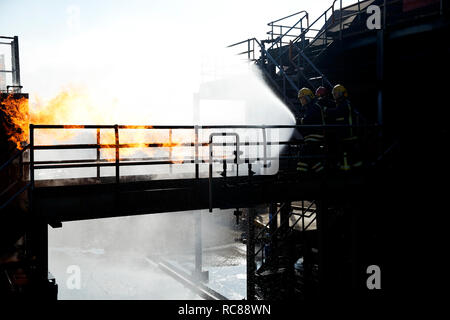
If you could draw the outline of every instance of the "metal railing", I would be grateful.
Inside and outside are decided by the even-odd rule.
[[[266,33],[270,35],[272,44],[269,50],[276,46],[280,47],[284,44],[289,44],[289,41],[282,41],[286,37],[295,38],[299,36],[303,32],[304,28],[304,19],[306,19],[306,27],[309,27],[309,16],[307,11],[303,10],[298,12],[276,20],[268,23],[271,28],[272,29]],[[291,26],[287,26],[279,23],[283,21],[298,15],[302,15],[296,23]],[[279,28],[279,34],[274,29],[274,28]],[[299,30],[300,34],[293,34]],[[283,29],[287,29],[287,31],[283,32]],[[274,36],[276,37],[274,40]]]
[[[290,101],[287,92],[287,86],[296,91],[300,90],[298,87],[290,77],[288,77],[284,69],[270,53],[265,48],[263,42],[258,40],[255,38],[251,38],[228,46],[228,48],[234,47],[240,45],[247,44],[248,51],[239,52],[238,55],[247,54],[248,60],[256,63],[260,68],[274,87],[278,90],[284,102],[292,108],[294,107]],[[273,74],[269,71],[272,67],[275,72],[277,69],[282,78],[282,82],[281,86],[277,83]],[[260,54],[255,54],[257,48]]]
[[[281,221],[281,222],[277,229],[267,237],[268,230],[273,221],[278,219],[278,215],[282,210],[286,203],[283,203],[276,212],[269,220],[267,224],[263,226],[261,231],[256,235],[255,240],[256,242],[260,242],[261,244],[260,248],[255,252],[255,257],[261,254],[261,261],[264,263],[268,257],[266,256],[265,249],[265,245],[269,243],[274,244],[274,240],[281,240],[291,234],[297,224],[301,221],[302,223],[301,231],[307,231],[316,219],[316,208],[311,208],[315,205],[315,201],[311,201],[307,208],[302,200],[302,206],[299,208],[295,208],[297,210],[301,210],[301,214],[295,213],[292,207],[287,218]],[[294,215],[299,217],[291,224],[290,217]],[[305,226],[305,218],[310,218],[314,216],[314,218]]]
[[[350,27],[356,19],[360,19],[366,15],[367,7],[376,1],[374,0],[358,0],[351,4],[343,7],[343,0],[334,0],[331,6],[311,23],[309,23],[309,14],[304,10],[268,23],[271,29],[268,33],[271,39],[259,41],[253,38],[230,45],[229,47],[247,44],[247,50],[238,53],[247,55],[248,60],[256,62],[287,104],[291,105],[287,92],[287,88],[298,91],[301,82],[296,83],[285,73],[285,68],[293,67],[304,81],[309,87],[316,88],[311,79],[320,79],[323,85],[332,86],[330,80],[316,67],[315,62],[327,49],[331,44],[347,35],[344,31]],[[394,13],[403,4],[402,0],[391,0],[377,3],[383,13],[383,28],[398,23],[403,20]],[[436,1],[436,6],[424,7],[425,13],[443,15],[448,8],[444,5],[444,0]],[[291,27],[281,22],[298,15],[303,15]],[[424,14],[420,12],[413,12],[409,14],[402,11],[401,15],[409,18]],[[363,30],[357,30],[347,33],[350,35],[370,31],[364,27]],[[270,70],[275,70],[283,81],[280,85],[276,80],[277,76]],[[289,61],[287,66],[285,56],[289,52]],[[315,76],[306,76],[306,69]],[[264,48],[265,43],[271,44],[268,49]],[[277,46],[276,54],[271,51]],[[294,35],[294,31],[299,31],[299,34]],[[280,28],[279,33],[274,30]],[[392,8],[392,14],[388,9]],[[283,40],[289,37],[289,41]]]
[[[267,131],[273,129],[297,130],[301,132],[305,130],[317,129],[334,131],[351,127],[367,130],[379,130],[379,126],[375,125],[356,126],[336,125],[228,125],[196,126],[140,126],[118,125],[31,125],[30,126],[30,143],[0,166],[0,171],[4,170],[12,164],[18,158],[20,162],[19,166],[24,172],[20,178],[27,184],[13,198],[30,188],[34,189],[36,180],[36,171],[53,169],[88,168],[97,168],[96,174],[92,177],[101,178],[100,169],[104,167],[114,168],[114,173],[104,177],[112,177],[117,185],[121,182],[120,167],[184,164],[195,164],[193,172],[195,179],[200,179],[200,166],[205,164],[209,166],[210,209],[212,205],[213,164],[221,164],[223,169],[222,178],[227,179],[227,164],[232,164],[236,166],[236,170],[232,173],[240,177],[239,165],[246,164],[248,171],[243,170],[241,176],[252,175],[252,165],[259,163],[263,171],[270,167],[272,161],[297,161],[301,158],[315,157],[320,158],[336,156],[331,154],[306,155],[298,152],[305,143],[304,139],[270,140],[267,136]],[[36,144],[36,130],[78,130],[80,129],[95,130],[96,143],[50,144]],[[120,140],[120,131],[134,129],[157,131],[166,130],[169,138],[157,138],[163,141],[124,143]],[[95,150],[95,159],[53,159],[37,160],[35,153],[44,150]],[[143,157],[120,155],[121,150],[130,148],[140,149],[144,148],[166,150],[169,156],[162,156],[155,154]],[[251,130],[258,132],[257,139],[244,141],[238,133],[225,130]],[[188,131],[189,141],[174,142],[174,135],[179,130]],[[271,154],[272,146],[279,148],[285,147],[294,148],[295,152]],[[235,141],[227,141],[215,142],[213,138],[218,136],[233,136]],[[106,143],[101,141],[101,130],[113,131]],[[194,151],[187,154],[177,155],[176,148],[185,148]],[[213,150],[220,148],[229,148],[221,155],[215,157]],[[101,150],[110,150],[110,158],[101,159]],[[24,160],[23,156],[28,150],[29,161]],[[7,203],[0,204],[2,209],[14,199],[9,199]],[[243,154],[242,148],[247,148],[247,154]],[[207,133],[208,141],[202,138]],[[255,148],[250,152],[249,147]]]

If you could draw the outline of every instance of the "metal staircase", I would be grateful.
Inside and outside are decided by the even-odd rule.
[[[256,271],[256,283],[258,288],[257,293],[262,299],[282,299],[293,294],[297,295],[305,290],[304,283],[312,281],[313,277],[311,273],[313,262],[319,258],[313,253],[318,251],[312,247],[317,248],[316,231],[315,223],[316,221],[316,201],[302,201],[293,206],[290,202],[270,205],[273,213],[270,217],[269,221],[256,236],[255,240],[259,247],[255,252],[255,259],[259,265]],[[300,260],[302,263],[298,266],[303,271],[293,270]],[[279,293],[278,286],[283,289]],[[278,226],[278,219],[280,222]]]
[[[320,85],[333,86],[328,78],[319,68],[316,63],[319,57],[331,46],[342,39],[344,33],[351,29],[354,23],[363,21],[361,17],[365,12],[366,8],[376,0],[360,1],[356,4],[342,8],[342,0],[334,0],[332,5],[310,24],[308,11],[301,11],[268,23],[271,29],[266,33],[271,37],[266,40],[258,40],[253,38],[230,45],[229,48],[246,45],[247,50],[239,51],[238,55],[247,55],[247,59],[254,62],[262,71],[268,81],[286,104],[294,111],[297,101],[296,96],[300,87],[307,86],[314,89]],[[284,25],[285,21],[294,17],[300,17],[293,25]]]
[[[268,83],[292,111],[296,112],[298,89],[305,86],[314,89],[321,85],[331,87],[333,83],[342,81],[340,73],[335,70],[329,70],[329,63],[339,64],[339,70],[345,70],[344,62],[332,60],[333,53],[341,48],[346,38],[357,37],[366,34],[376,34],[377,30],[369,30],[366,25],[367,18],[372,14],[367,12],[369,5],[376,5],[380,8],[383,18],[382,22],[385,28],[395,26],[404,21],[423,17],[427,15],[443,15],[445,7],[442,0],[437,0],[434,5],[423,8],[419,11],[404,11],[404,4],[402,0],[359,0],[349,6],[343,6],[342,0],[334,0],[331,5],[320,16],[310,23],[310,18],[308,12],[303,10],[268,23],[270,29],[267,33],[269,39],[261,40],[252,38],[227,46],[237,48],[237,55],[246,55],[247,59],[259,67]],[[294,23],[287,23],[295,19]]]

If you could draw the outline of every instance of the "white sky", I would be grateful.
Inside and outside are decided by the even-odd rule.
[[[240,1],[235,0],[217,1],[198,0],[194,1],[168,0],[143,1],[139,0],[117,1],[66,1],[0,0],[0,35],[19,36],[22,84],[26,93],[46,99],[56,95],[61,89],[71,86],[83,87],[96,93],[97,100],[105,97],[109,101],[121,101],[166,109],[181,121],[186,117],[176,106],[183,108],[192,104],[192,94],[198,90],[203,66],[213,61],[213,65],[224,60],[224,46],[252,37],[267,38],[268,22],[301,10],[308,10],[311,22],[332,4],[331,0]]]

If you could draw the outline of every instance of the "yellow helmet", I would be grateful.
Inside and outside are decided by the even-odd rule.
[[[347,90],[346,89],[343,85],[339,84],[338,84],[333,87],[332,94],[335,99],[338,98],[343,98],[341,97],[347,98],[348,96]]]
[[[305,88],[300,89],[298,93],[298,99],[305,97],[309,97],[310,99],[314,99],[314,93],[309,88],[303,87]]]

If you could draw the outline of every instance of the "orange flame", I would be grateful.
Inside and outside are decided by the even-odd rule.
[[[3,123],[4,128],[8,136],[9,140],[15,144],[18,149],[22,149],[22,142],[27,142],[29,135],[29,123],[30,121],[28,109],[28,99],[24,97],[20,97],[18,98],[11,94],[9,94],[1,103],[1,109],[5,116]]]
[[[62,92],[48,102],[43,102],[38,99],[29,109],[27,98],[19,98],[9,95],[2,103],[4,111],[11,125],[6,129],[10,140],[20,149],[23,143],[29,142],[29,124],[66,125],[65,129],[40,129],[35,131],[35,145],[50,144],[57,144],[71,139],[84,130],[67,128],[69,125],[86,124],[99,124],[112,123],[110,116],[111,112],[95,108],[87,97],[82,91],[70,89]],[[187,135],[169,138],[167,130],[137,129],[120,129],[119,144],[133,144],[132,148],[120,148],[119,154],[121,158],[138,156],[140,154],[144,157],[151,157],[158,153],[157,149],[164,148],[168,150],[172,148],[171,152],[173,164],[181,162],[184,155],[177,147],[186,141]],[[100,139],[102,158],[111,161],[115,161],[115,133],[113,129],[102,129]],[[148,144],[159,144],[157,148],[149,148]],[[129,112],[127,109],[121,112]]]

